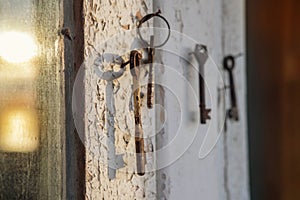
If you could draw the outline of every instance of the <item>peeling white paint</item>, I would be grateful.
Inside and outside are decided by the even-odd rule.
[[[134,120],[132,106],[132,78],[128,69],[124,73],[122,77],[116,80],[101,80],[93,68],[94,59],[100,54],[107,53],[114,53],[122,56],[126,51],[127,55],[137,34],[132,30],[136,28],[137,20],[135,16],[138,11],[145,15],[146,11],[151,12],[152,5],[151,1],[145,1],[123,0],[119,1],[113,0],[96,0],[90,1],[84,0],[84,6],[85,28],[84,26],[86,68],[85,73],[85,85],[86,123],[85,127],[86,137],[85,143],[86,147],[86,199],[126,199],[130,200],[135,199],[155,199],[156,195],[156,189],[155,172],[150,172],[142,176],[135,175],[135,165],[134,126]],[[152,132],[152,124],[149,115],[144,114],[148,111],[143,108],[143,126],[149,128],[144,130],[144,134],[146,135]],[[108,163],[116,164],[116,160],[123,154],[125,167],[117,170],[108,169]],[[101,66],[103,71],[113,70],[117,70],[118,66],[112,65],[106,62]],[[154,158],[148,155],[147,160],[147,167],[154,165]],[[146,146],[151,146],[152,140],[146,140]],[[146,98],[142,98],[143,107],[146,107]],[[146,70],[141,71],[141,77],[145,77]],[[142,86],[142,91],[146,93],[146,88]],[[105,77],[110,74],[105,74],[101,77],[106,79]],[[128,31],[123,27],[129,27]],[[106,40],[110,40],[109,42],[105,43]]]

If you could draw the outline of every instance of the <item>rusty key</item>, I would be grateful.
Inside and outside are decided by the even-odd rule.
[[[203,45],[197,44],[196,43],[195,49],[193,53],[194,54],[199,66],[199,94],[200,106],[199,104],[200,110],[200,120],[201,124],[206,124],[206,120],[212,119],[211,118],[209,114],[211,110],[206,108],[205,88],[204,75],[204,66],[208,58],[207,49],[207,47]]]
[[[136,158],[137,170],[137,174],[141,176],[145,174],[146,154],[145,156],[144,145],[143,130],[142,126],[141,115],[141,103],[140,88],[140,84],[139,80],[140,76],[140,69],[139,69],[141,62],[142,55],[138,52],[138,51],[134,50],[130,52],[130,71],[133,78],[133,91],[134,89],[133,95],[134,107],[135,129],[135,138]]]
[[[230,93],[231,107],[228,111],[228,117],[233,120],[238,121],[239,119],[238,109],[237,104],[235,88],[233,74],[233,70],[235,66],[235,58],[231,55],[224,57],[223,63],[224,69],[228,71],[229,75],[229,85]]]
[[[155,49],[163,46],[166,44],[170,37],[171,32],[169,23],[166,18],[161,15],[161,11],[159,9],[157,12],[151,13],[146,15],[142,18],[139,21],[137,27],[137,32],[139,36],[140,39],[148,46],[147,51],[148,55],[148,59],[143,61],[144,64],[149,64],[149,74],[147,92],[147,106],[149,109],[153,108],[155,99],[154,98],[155,89],[154,86],[154,80],[153,65]],[[165,40],[160,44],[154,45],[154,35],[150,35],[150,43],[144,39],[141,33],[140,29],[144,23],[153,18],[157,17],[164,21],[168,29],[168,34]]]
[[[149,108],[153,108],[154,100],[154,77],[153,68],[154,54],[155,50],[153,46],[154,41],[154,37],[153,34],[150,38],[150,47],[148,49],[148,53],[149,71],[148,81],[147,92],[147,107]]]

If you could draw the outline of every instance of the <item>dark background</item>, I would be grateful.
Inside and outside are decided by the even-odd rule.
[[[247,49],[248,53],[247,57],[248,105],[250,164],[251,195],[253,200],[300,200],[300,86],[300,0],[249,0],[246,5],[247,13]]]

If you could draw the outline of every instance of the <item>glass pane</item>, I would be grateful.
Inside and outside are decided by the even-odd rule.
[[[59,2],[55,0],[0,0],[0,199],[62,199],[62,194],[64,147],[62,140],[64,131],[63,118],[63,80],[60,46],[61,40],[58,34],[59,30]]]

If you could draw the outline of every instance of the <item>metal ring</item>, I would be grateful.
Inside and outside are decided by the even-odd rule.
[[[166,44],[170,37],[171,29],[170,31],[170,26],[168,22],[164,17],[160,15],[161,11],[159,9],[156,13],[152,13],[145,16],[140,20],[138,25],[137,28],[138,34],[141,40],[149,46],[151,45],[145,40],[144,39],[141,34],[140,31],[141,25],[145,22],[149,20],[154,17],[158,17],[162,19],[166,24],[168,28],[168,35],[166,39],[162,44],[154,46],[154,44],[152,48],[156,48],[164,46]]]

